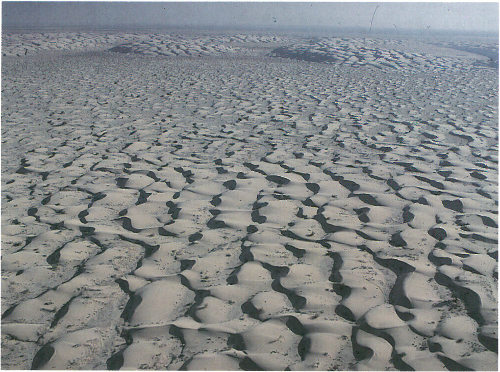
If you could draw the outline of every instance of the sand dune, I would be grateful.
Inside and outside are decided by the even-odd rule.
[[[50,51],[101,51],[109,49],[113,52],[159,56],[200,56],[234,54],[250,54],[255,53],[256,49],[267,48],[272,45],[284,43],[294,39],[287,38],[277,35],[259,35],[243,34],[221,35],[205,34],[147,33],[142,32],[126,33],[108,31],[110,32],[42,32],[20,33],[6,32],[2,34],[2,56],[20,56],[38,54]]]
[[[332,38],[313,42],[271,35],[195,36],[136,34],[91,35],[84,34],[5,34],[3,47],[2,142],[2,369],[88,369],[327,370],[497,370],[497,340],[498,70],[474,63],[482,57],[420,43],[413,53],[404,42]]]
[[[369,66],[384,70],[390,69],[410,71],[414,70],[439,71],[456,69],[467,70],[473,67],[477,68],[478,64],[486,64],[488,59],[484,54],[460,53],[455,52],[458,47],[450,43],[446,43],[442,46],[452,47],[452,49],[429,43],[424,43],[415,40],[395,41],[360,38],[324,38],[319,40],[304,41],[277,48],[271,52],[273,56],[317,62],[345,65],[352,67]],[[485,48],[481,45],[472,44],[469,48],[463,47],[459,50],[476,52]]]

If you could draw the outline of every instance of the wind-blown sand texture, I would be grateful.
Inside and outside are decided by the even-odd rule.
[[[425,42],[354,38],[306,38],[269,35],[93,34],[78,33],[3,34],[2,99],[2,369],[65,369],[354,370],[497,370],[498,73],[484,56]],[[467,48],[484,48],[484,40]]]

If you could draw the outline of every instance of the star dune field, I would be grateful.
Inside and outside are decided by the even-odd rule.
[[[498,308],[498,62],[487,55],[498,50],[498,40],[480,39],[447,40],[365,36],[307,36],[266,33],[124,32],[4,32],[2,36],[2,140],[1,363],[2,369],[305,370],[497,370]]]

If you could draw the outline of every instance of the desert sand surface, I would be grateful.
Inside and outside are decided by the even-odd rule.
[[[498,70],[481,50],[498,50],[498,41],[445,42],[357,37],[315,37],[266,34],[98,33],[32,33],[3,33],[2,54],[2,328],[1,365],[3,369],[320,370],[497,370],[498,180]]]

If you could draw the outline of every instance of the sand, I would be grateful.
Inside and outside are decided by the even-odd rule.
[[[315,38],[266,34],[214,34],[82,33],[4,33],[2,39],[2,369],[42,369],[341,370],[497,370],[498,187],[498,72],[477,49],[498,48],[497,42],[438,43],[421,40],[389,40],[362,38]]]

